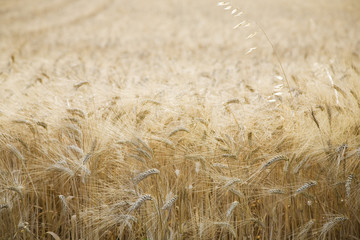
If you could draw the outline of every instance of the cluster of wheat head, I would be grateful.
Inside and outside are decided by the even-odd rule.
[[[74,98],[67,102],[51,97],[46,98],[47,88],[43,88],[44,102],[21,106],[19,112],[3,106],[0,112],[0,239],[90,239],[316,239],[359,239],[360,227],[360,82],[360,57],[354,52],[351,59],[326,66],[321,77],[312,74],[303,76],[292,74],[288,90],[282,91],[279,84],[271,94],[262,94],[244,81],[238,84],[239,94],[223,101],[218,88],[222,85],[213,79],[227,79],[226,71],[208,74],[203,78],[212,79],[205,90],[195,88],[181,92],[167,88],[155,95],[145,94],[134,89],[135,97],[129,98],[99,91],[101,84],[82,78],[86,73],[88,58],[80,59],[83,63],[62,71],[56,68],[63,61],[69,65],[73,58],[67,62],[60,57],[53,61],[54,69],[45,64],[46,73],[41,77],[50,81],[53,94],[58,86],[50,80],[61,81],[68,76],[76,76],[79,82],[65,89],[63,95],[69,94]],[[1,79],[18,80],[17,71],[26,69],[21,59],[26,49],[17,58],[12,57],[10,63],[1,65]],[[241,11],[224,2],[220,4],[234,15],[241,15]],[[116,81],[110,80],[119,76],[109,74],[106,80],[116,88]],[[166,66],[175,68],[170,60]],[[41,78],[34,86],[43,84]]]
[[[298,97],[296,105],[291,97],[279,104],[259,108],[257,114],[236,120],[242,110],[242,101],[231,99],[223,104],[222,118],[211,118],[211,107],[200,104],[182,105],[178,111],[169,111],[172,107],[154,100],[147,99],[131,106],[122,104],[114,100],[108,109],[100,109],[100,114],[87,113],[81,109],[66,109],[57,122],[48,123],[34,120],[29,115],[19,119],[2,118],[0,141],[1,145],[0,178],[1,189],[0,234],[3,238],[33,239],[53,237],[57,239],[178,239],[182,238],[205,239],[213,238],[234,239],[241,237],[272,239],[287,237],[306,239],[317,237],[332,239],[355,236],[360,231],[359,212],[360,203],[359,172],[360,149],[359,140],[359,126],[360,102],[356,92],[360,89],[356,82],[359,75],[353,70],[354,86],[350,89],[341,89],[343,105],[337,105],[335,101],[319,102],[308,109],[308,97]],[[225,121],[227,127],[218,127]]]

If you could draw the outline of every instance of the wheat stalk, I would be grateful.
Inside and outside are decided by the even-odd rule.
[[[145,158],[142,157],[138,155],[134,154],[129,154],[128,157],[132,158],[141,162],[146,163],[146,162]]]
[[[129,214],[121,214],[123,215],[119,215],[117,218],[120,220],[127,220],[125,221],[131,220],[133,222],[137,222],[137,218]]]
[[[137,184],[151,175],[155,174],[159,174],[161,172],[158,169],[154,168],[155,169],[151,169],[139,174],[139,175],[136,176],[133,180],[135,184]]]
[[[237,239],[237,235],[233,226],[227,222],[213,222],[213,224],[218,226],[223,227],[229,230],[229,231],[233,236],[236,240]]]
[[[27,125],[30,130],[34,135],[35,133],[35,129],[33,125],[30,121],[21,119],[15,119],[17,120],[13,120],[13,123],[19,124],[23,124]]]
[[[141,149],[142,148],[137,148],[136,151],[148,159],[152,160],[150,159],[152,159],[152,155],[145,150]]]
[[[163,205],[162,210],[170,209],[174,203],[175,203],[178,198],[178,196],[176,195],[168,201]]]
[[[250,218],[244,221],[245,225],[247,223],[253,222],[256,223],[264,229],[265,229],[265,225],[262,221],[257,218]]]
[[[320,235],[321,236],[325,237],[325,235],[339,223],[343,222],[348,220],[348,218],[344,216],[338,216],[333,218],[329,221],[323,225]]]
[[[339,105],[339,99],[338,92],[334,87],[334,82],[330,73],[328,69],[326,67],[326,73],[329,79],[331,84],[334,89],[336,100],[336,104]]]
[[[84,153],[82,149],[77,146],[73,145],[69,145],[68,147],[71,151],[75,152],[79,155],[83,155]]]
[[[229,182],[228,180],[224,186],[224,188],[228,188],[233,185],[237,183],[242,182],[242,180],[237,178],[233,179],[230,179]]]
[[[296,174],[299,172],[299,171],[308,160],[310,158],[307,156],[302,160],[301,160],[299,164],[294,168],[293,173]]]
[[[350,174],[347,179],[345,185],[346,193],[346,197],[349,198],[351,193],[351,184],[354,177],[354,174]]]
[[[82,110],[78,109],[67,109],[67,112],[73,115],[79,116],[80,117],[84,119],[86,115]]]
[[[223,154],[222,157],[227,158],[231,158],[236,160],[237,158],[237,156],[233,154]]]
[[[152,234],[150,230],[148,230],[146,231],[147,239],[150,240],[154,240],[153,234]]]
[[[285,194],[286,192],[284,190],[280,189],[270,189],[267,191],[271,194]]]
[[[284,160],[287,161],[289,160],[286,156],[282,155],[278,156],[277,156],[273,158],[266,163],[262,166],[261,170],[263,170],[267,168],[274,163],[277,162]]]
[[[0,137],[8,141],[10,141],[14,139],[15,138],[10,135],[6,133],[0,132]]]
[[[49,128],[48,127],[48,126],[45,122],[39,121],[37,121],[36,124],[44,128],[45,129]]]
[[[89,160],[92,156],[92,153],[87,153],[84,157],[82,161],[82,164],[85,165]]]
[[[75,214],[71,216],[71,221],[70,219],[71,225],[71,231],[72,231],[71,233],[72,239],[77,239],[78,227],[76,223],[77,223],[77,215]]]
[[[2,209],[6,209],[10,208],[8,204],[0,204],[0,212]]]
[[[295,195],[299,194],[300,193],[305,191],[311,187],[317,185],[317,182],[315,181],[311,181],[306,183],[300,187],[295,191]]]
[[[306,223],[302,228],[302,229],[299,233],[297,237],[299,239],[301,239],[305,237],[304,235],[309,232],[309,231],[313,226],[315,222],[312,218],[311,220]]]
[[[222,168],[230,168],[226,165],[221,163],[213,163],[213,165],[212,163],[213,167]]]
[[[17,158],[24,163],[25,162],[25,158],[16,147],[11,144],[7,144],[7,145],[10,150],[16,157]]]
[[[235,201],[231,203],[226,213],[227,220],[228,218],[229,220],[232,214],[234,209],[239,205],[239,202],[237,201]]]
[[[20,197],[22,200],[23,198],[23,191],[24,187],[22,186],[13,186],[11,187],[6,188],[8,189],[8,190],[16,192]]]
[[[155,100],[150,99],[146,99],[142,101],[142,105],[144,105],[148,103],[156,105],[161,105],[161,103]]]
[[[170,147],[170,148],[175,149],[175,145],[171,140],[159,137],[156,137],[155,136],[151,137],[152,140],[164,143],[165,144]]]
[[[67,173],[70,177],[73,177],[75,175],[73,171],[69,168],[63,165],[64,163],[65,162],[61,161],[59,162],[58,162],[49,167],[48,166],[48,170],[55,170]]]
[[[145,148],[148,153],[152,154],[152,152],[153,152],[151,148],[147,142],[137,137],[136,140]]]
[[[85,85],[89,85],[89,82],[87,81],[84,81],[80,82],[76,84],[73,85],[73,86],[76,90],[80,88],[81,86]]]
[[[59,199],[60,199],[63,206],[63,209],[65,213],[68,212],[69,207],[68,206],[66,198],[62,195],[59,195]]]
[[[172,131],[169,135],[169,137],[170,137],[176,134],[177,133],[182,131],[185,132],[189,133],[190,132],[187,128],[183,127],[180,127]]]
[[[244,192],[243,194],[242,192],[232,188],[230,188],[229,191],[235,195],[240,198],[245,198]]]
[[[274,45],[265,31],[260,24],[255,22],[256,25],[264,35],[265,36],[273,51],[275,55],[281,70],[286,82],[290,96],[293,98],[293,97],[288,79],[281,61],[277,51]],[[218,6],[224,7],[224,10],[229,10],[233,9],[231,12],[231,14],[237,17],[241,15],[243,13],[236,8],[233,8],[230,2],[226,2],[222,1],[218,2]],[[243,20],[243,21],[234,26],[233,29],[236,29],[240,27],[246,27],[250,26],[250,22],[249,24],[246,20]],[[244,54],[249,54],[258,48],[252,47]],[[254,32],[247,37],[247,39],[253,38],[257,33],[258,32]]]
[[[51,236],[56,240],[61,240],[61,238],[55,233],[51,231],[49,231],[45,233],[52,235]]]
[[[337,161],[337,165],[340,166],[342,160],[344,160],[344,158],[346,151],[348,147],[347,144],[343,144],[337,148],[336,151],[338,154]]]
[[[129,208],[129,212],[131,212],[139,208],[145,201],[149,201],[153,199],[151,195],[150,194],[147,194],[140,196],[134,204]]]
[[[223,104],[225,106],[231,104],[239,104],[240,102],[240,100],[236,98],[235,99],[231,99],[227,101]]]

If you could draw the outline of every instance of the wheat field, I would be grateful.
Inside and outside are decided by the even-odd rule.
[[[145,239],[360,239],[360,2],[356,0],[277,0],[269,1],[263,0],[223,2],[203,0],[133,0],[75,0],[1,0],[0,8],[0,239],[53,239],[58,240]]]

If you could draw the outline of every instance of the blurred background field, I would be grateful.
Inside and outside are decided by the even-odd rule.
[[[245,40],[246,36],[259,29],[254,26],[244,29],[232,30],[233,26],[244,19],[254,20],[260,22],[274,44],[289,75],[296,74],[307,76],[320,69],[313,64],[328,65],[335,62],[351,61],[359,51],[359,1],[353,1],[239,1],[232,4],[244,12],[244,16],[238,19],[231,17],[229,11],[221,11],[216,1],[63,1],[36,1],[32,2],[22,1],[2,1],[0,18],[1,24],[1,96],[8,106],[21,105],[46,99],[53,103],[56,96],[60,106],[70,98],[77,103],[80,94],[72,90],[74,84],[83,81],[90,82],[84,93],[84,100],[96,92],[99,96],[126,92],[127,98],[133,97],[138,94],[149,97],[164,89],[178,92],[190,85],[195,89],[216,89],[216,101],[220,102],[225,99],[235,96],[243,84],[258,85],[263,86],[264,91],[272,90],[274,79],[279,70],[271,48],[262,33],[249,40]],[[252,56],[243,56],[250,47],[258,47]],[[45,88],[47,95],[42,94]]]

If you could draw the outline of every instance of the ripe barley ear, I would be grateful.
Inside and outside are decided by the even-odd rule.
[[[354,174],[350,174],[347,179],[345,184],[346,196],[348,198],[350,197],[351,191],[351,184],[354,177]]]
[[[154,168],[155,169],[151,169],[139,174],[139,175],[136,176],[133,180],[135,184],[137,184],[141,182],[143,180],[150,176],[151,175],[158,174],[161,172],[158,169]]]
[[[153,200],[152,196],[150,194],[147,194],[140,196],[134,204],[129,208],[129,212],[131,212],[137,209],[146,201],[148,201]]]
[[[300,187],[295,191],[295,195],[299,195],[298,194],[303,192],[307,190],[311,187],[317,185],[317,182],[315,181],[311,181],[304,184],[304,185]]]
[[[301,230],[298,235],[297,238],[299,239],[303,239],[313,226],[315,222],[312,218],[311,220],[306,223],[301,229]]]
[[[289,161],[289,160],[286,156],[282,155],[278,156],[277,156],[273,158],[266,163],[262,166],[261,170],[263,170],[267,168],[271,165],[276,162],[283,161],[281,160]]]
[[[228,220],[230,219],[234,210],[239,204],[239,202],[237,201],[233,201],[235,202],[232,202],[228,209],[226,213],[226,216]]]
[[[344,216],[338,216],[333,218],[329,221],[323,225],[320,235],[324,240],[325,238],[327,233],[331,230],[338,224],[340,223],[348,220],[348,218]]]
[[[163,205],[162,210],[170,209],[176,201],[178,198],[177,194],[176,196],[175,196],[168,201]]]

